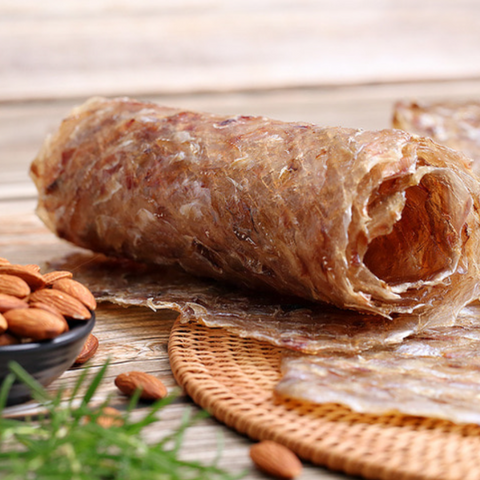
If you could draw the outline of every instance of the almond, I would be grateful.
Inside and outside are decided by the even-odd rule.
[[[22,266],[24,267],[24,268],[30,271],[35,273],[39,273],[40,271],[40,266],[35,264],[27,264]]]
[[[11,295],[0,293],[0,312],[6,312],[10,310],[28,308],[28,303],[23,300]]]
[[[3,346],[16,344],[20,343],[19,339],[12,335],[11,336],[8,332],[4,332],[6,333],[0,334],[0,346]]]
[[[18,277],[13,275],[4,274],[0,274],[0,293],[11,295],[16,297],[23,298],[30,294],[30,287],[25,281]]]
[[[64,324],[53,314],[44,310],[36,308],[21,309],[11,310],[3,314],[7,321],[9,331],[15,335],[30,338],[34,340],[41,340],[54,338],[59,335],[64,331]]]
[[[43,275],[43,278],[46,283],[46,286],[51,286],[55,281],[66,278],[72,278],[73,274],[71,272],[67,271],[53,271],[47,273]]]
[[[255,465],[264,472],[277,478],[284,479],[292,479],[298,476],[302,471],[302,464],[296,455],[290,450],[284,446],[273,441],[265,440],[250,447],[250,456]]]
[[[99,343],[97,338],[91,333],[87,338],[86,342],[84,344],[82,349],[76,359],[74,364],[83,364],[94,356],[98,348]]]
[[[0,314],[0,333],[2,334],[7,330],[8,326],[7,321],[4,315]]]
[[[10,264],[0,265],[0,274],[14,275],[22,279],[33,289],[43,288],[45,286],[45,282],[41,274],[30,269],[29,266],[18,265]]]
[[[67,321],[63,315],[62,315],[58,309],[51,305],[48,305],[44,303],[40,302],[32,302],[28,305],[32,308],[38,308],[49,312],[58,317],[64,324],[64,332],[69,331],[69,326]]]
[[[140,398],[144,400],[157,400],[165,398],[168,393],[167,389],[161,380],[149,374],[138,371],[131,371],[129,372],[123,373],[117,376],[115,380],[115,384],[120,391],[128,396],[132,396],[138,388],[141,390]]]
[[[67,278],[56,280],[52,285],[52,288],[58,290],[62,291],[70,295],[78,300],[88,307],[91,310],[95,310],[97,305],[94,297],[90,291],[84,285],[77,281]]]
[[[40,302],[55,307],[62,315],[76,319],[89,319],[91,316],[90,312],[81,302],[69,295],[58,290],[50,289],[41,289],[32,293],[29,298],[30,302]]]
[[[99,425],[104,428],[109,428],[113,426],[122,426],[124,422],[123,421],[122,415],[120,411],[112,407],[107,406],[102,409],[100,414],[96,417],[95,422]],[[92,420],[89,418],[87,418],[87,421]]]

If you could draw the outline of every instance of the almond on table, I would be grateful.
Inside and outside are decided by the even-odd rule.
[[[117,376],[114,383],[121,392],[129,396],[133,395],[137,389],[141,390],[140,398],[143,400],[157,400],[165,398],[168,394],[167,388],[160,379],[150,374],[138,371],[132,371],[124,373]]]
[[[292,479],[301,474],[303,468],[302,464],[296,455],[286,447],[273,441],[265,440],[252,446],[250,450],[250,456],[255,465],[261,470],[270,475],[276,478],[283,479]]]
[[[122,416],[121,412],[113,407],[107,406],[103,407],[99,415],[95,418],[95,422],[100,426],[104,428],[108,428],[117,426],[122,426],[124,422]],[[87,422],[91,420],[90,418],[87,418]]]
[[[98,348],[99,344],[98,338],[94,334],[90,334],[84,344],[80,352],[75,361],[75,364],[78,365],[85,363],[92,358],[95,354]]]

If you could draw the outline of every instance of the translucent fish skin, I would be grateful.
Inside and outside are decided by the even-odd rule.
[[[427,140],[393,130],[373,132],[280,122],[260,117],[225,117],[167,108],[126,99],[107,100],[95,98],[74,110],[52,137],[48,138],[30,170],[39,191],[38,213],[45,223],[62,238],[92,250],[154,264],[180,264],[186,271],[253,288],[268,288],[279,293],[385,316],[410,313],[422,324],[453,323],[460,308],[478,296],[479,208],[479,185],[465,166],[464,156]]]
[[[480,358],[478,354],[480,347],[480,328],[478,320],[480,313],[480,303],[465,308],[458,317],[458,325],[451,327],[436,327],[410,337],[400,343],[352,355],[338,352],[334,354],[321,353],[315,356],[297,355],[286,352],[283,361],[283,377],[275,389],[278,394],[292,398],[298,398],[316,403],[334,402],[343,404],[358,412],[378,414],[396,412],[409,415],[443,418],[458,423],[480,423]]]
[[[462,152],[472,160],[471,167],[476,175],[480,175],[480,103],[472,101],[468,102],[451,102],[399,101],[394,105],[393,122],[393,127],[412,133],[431,138],[441,144]]]

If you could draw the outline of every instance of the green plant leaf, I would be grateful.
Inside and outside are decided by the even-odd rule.
[[[88,406],[105,376],[108,365],[104,366],[88,381],[88,373],[81,373],[72,391],[72,398],[64,399],[62,389],[55,396],[51,395],[19,365],[13,363],[10,367],[12,373],[5,379],[0,390],[0,478],[8,480],[22,480],[31,478],[37,480],[227,480],[241,478],[246,472],[231,474],[211,464],[182,460],[180,456],[184,432],[197,420],[205,417],[204,413],[193,416],[188,410],[174,433],[156,442],[150,443],[145,440],[143,431],[147,426],[159,421],[158,413],[176,397],[171,396],[152,404],[145,415],[136,421],[131,419],[138,397],[134,397],[129,404],[121,425],[105,428],[95,423],[101,409]],[[42,406],[46,413],[33,420],[22,421],[5,418],[3,414],[9,390],[16,378],[29,387]],[[78,396],[84,387],[85,393],[78,407],[73,406],[73,396]]]

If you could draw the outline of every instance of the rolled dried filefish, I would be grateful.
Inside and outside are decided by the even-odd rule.
[[[471,167],[475,174],[480,175],[480,102],[471,102],[452,101],[445,102],[411,101],[399,101],[394,105],[393,124],[394,128],[402,129],[408,132],[431,138],[441,144],[462,152],[472,160]]]
[[[275,121],[260,117],[226,117],[185,111],[127,99],[94,99],[75,109],[43,146],[30,171],[39,191],[38,213],[45,223],[62,238],[92,250],[154,264],[178,264],[186,271],[252,288],[266,288],[279,293],[389,317],[399,314],[409,315],[421,324],[453,324],[460,309],[479,295],[479,183],[462,164],[467,160],[460,154],[427,140],[394,130],[372,132]]]

